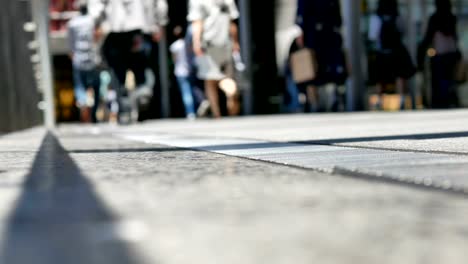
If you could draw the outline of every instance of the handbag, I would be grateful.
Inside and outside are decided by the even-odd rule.
[[[303,83],[307,82],[312,81],[316,78],[317,72],[317,62],[315,53],[312,49],[306,48],[301,48],[291,54],[290,61],[291,65],[291,69],[294,81],[297,83]]]

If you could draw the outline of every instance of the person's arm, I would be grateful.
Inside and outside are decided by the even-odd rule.
[[[176,45],[177,41],[175,42],[171,45],[170,44],[169,50],[171,54],[173,62],[174,60],[174,63],[177,59],[177,47]]]
[[[192,45],[195,56],[202,56],[204,53],[202,43],[203,28],[204,20],[206,16],[206,11],[203,7],[202,0],[189,0],[189,10],[187,18],[188,21],[191,22],[192,32]]]
[[[196,56],[201,56],[204,54],[202,44],[203,20],[196,20],[192,22],[193,37],[192,38],[193,46],[193,50]]]
[[[106,8],[109,2],[109,0],[88,0],[88,11],[91,16],[95,21],[97,29],[98,27],[99,29],[106,18],[106,13],[105,15]]]
[[[230,36],[233,46],[233,51],[239,52],[240,50],[238,27],[236,21],[239,17],[239,11],[236,4],[234,0],[229,1],[229,15],[231,19],[230,27],[229,30]]]
[[[152,37],[153,41],[158,42],[164,37],[165,33],[165,28],[167,25],[169,21],[168,14],[168,7],[167,0],[154,0],[153,3],[156,6],[153,6],[154,14],[155,20],[154,18],[155,24],[156,25],[152,25],[151,31],[152,33]]]
[[[238,52],[240,52],[240,47],[238,33],[238,27],[237,25],[233,20],[230,25],[230,34],[233,44],[233,51]]]

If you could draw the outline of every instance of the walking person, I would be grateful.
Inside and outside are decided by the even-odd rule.
[[[340,0],[298,0],[297,23],[302,28],[303,36],[299,38],[298,44],[314,51],[318,68],[315,79],[306,85],[307,100],[312,111],[318,110],[319,98],[318,88],[328,84],[334,84],[334,97],[331,109],[336,110],[344,106],[340,107],[342,97],[338,91],[338,87],[344,85],[348,75],[341,31],[342,23]]]
[[[176,40],[170,47],[175,66],[174,67],[174,74],[176,77],[182,98],[184,105],[187,119],[195,119],[196,116],[195,111],[194,100],[191,82],[190,79],[190,63],[188,59],[187,49],[185,43],[183,35],[183,30],[181,26],[176,26],[174,29],[174,36]]]
[[[127,91],[125,86],[127,71],[131,71],[135,77],[136,87],[132,100],[134,104],[150,103],[150,99],[153,95],[153,88],[148,85],[146,73],[148,66],[148,43],[145,39],[145,34],[151,35],[155,41],[159,40],[164,32],[164,28],[168,21],[167,16],[167,0],[90,0],[89,7],[102,30],[106,33],[107,36],[103,45],[103,53],[105,59],[115,75],[119,84],[119,94],[123,97],[128,97]]]
[[[99,72],[97,68],[97,54],[95,42],[95,34],[96,26],[92,17],[89,15],[86,1],[78,1],[79,15],[73,18],[69,21],[67,26],[68,30],[69,42],[71,53],[73,71],[74,89],[75,98],[77,105],[80,110],[80,118],[82,122],[87,122],[91,121],[96,123],[97,119],[96,115],[99,104],[100,94],[100,81]],[[94,101],[90,107],[87,93],[90,88],[94,96]]]
[[[235,20],[240,16],[234,0],[189,0],[189,8],[188,21],[192,22],[193,38],[193,47],[196,58],[198,70],[197,74],[200,79],[204,81],[206,95],[209,101],[212,114],[214,118],[220,118],[221,114],[218,90],[219,86],[223,86],[227,99],[227,107],[229,115],[234,115],[238,113],[240,109],[238,98],[237,84],[228,76],[232,76],[233,72],[232,56],[233,52],[239,52],[240,48],[238,37],[238,30]]]
[[[462,55],[458,46],[457,19],[452,10],[452,5],[450,0],[435,0],[436,10],[434,14],[430,17],[425,36],[420,46],[418,57],[419,68],[422,70],[426,54],[430,54],[430,63],[432,87],[432,96],[431,108],[441,108],[458,107],[459,103],[456,89],[457,85],[455,78],[456,67],[462,59]]]
[[[382,106],[382,97],[387,85],[396,85],[396,89],[400,97],[400,110],[404,109],[407,90],[407,80],[411,78],[415,73],[416,69],[413,63],[410,55],[402,40],[403,35],[402,24],[399,13],[398,0],[379,0],[377,10],[375,15],[371,16],[369,28],[369,40],[374,43],[374,47],[376,56],[375,65],[376,80],[378,96],[378,100],[375,107],[380,110]]]
[[[184,38],[185,42],[186,52],[190,69],[189,79],[192,87],[192,90],[196,107],[196,115],[199,117],[206,117],[209,113],[210,108],[210,104],[205,95],[204,90],[204,81],[199,79],[197,74],[198,70],[196,62],[196,56],[193,49],[193,34],[192,25],[189,23],[187,26],[185,36]]]

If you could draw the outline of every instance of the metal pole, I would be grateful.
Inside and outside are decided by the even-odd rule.
[[[355,111],[364,110],[365,106],[364,101],[365,94],[364,93],[364,81],[362,65],[362,42],[360,33],[361,5],[361,1],[351,0],[346,0],[342,1],[344,5],[345,29],[347,41],[347,50],[348,58],[350,61],[352,74],[349,81],[347,89],[347,111]]]
[[[161,104],[161,116],[164,118],[170,118],[170,92],[169,85],[170,87],[169,74],[168,56],[167,45],[167,41],[166,34],[164,34],[158,44],[159,52],[158,51],[159,57],[159,79],[160,77],[159,83],[161,86],[161,96],[160,100]]]
[[[417,47],[418,43],[417,36],[417,32],[416,9],[415,5],[419,2],[412,0],[407,0],[407,18],[408,38],[407,43],[408,41],[408,46],[409,52],[412,58],[413,63],[416,63],[417,59]],[[410,93],[412,109],[416,109],[416,97],[418,93],[416,91],[416,82],[415,77],[408,81],[408,86]]]
[[[423,97],[423,102],[425,107],[429,107],[431,105],[432,97],[432,93],[430,77],[429,68],[425,66],[425,70],[423,72],[422,78],[421,93]],[[419,3],[421,15],[421,27],[423,31],[423,35],[426,30],[427,30],[429,15],[429,3],[425,0],[419,0],[418,4]]]
[[[242,55],[246,68],[245,67],[244,77],[246,80],[243,89],[243,115],[251,115],[253,112],[253,85],[252,80],[253,76],[252,67],[252,42],[251,31],[252,33],[251,24],[250,0],[239,0],[240,20],[240,37],[241,51]]]
[[[51,57],[49,47],[48,13],[48,9],[49,1],[37,0],[32,0],[31,4],[33,19],[36,25],[35,37],[39,44],[38,51],[40,57],[41,79],[40,84],[43,95],[44,124],[47,129],[53,129],[55,126],[55,115],[54,92],[52,77]]]

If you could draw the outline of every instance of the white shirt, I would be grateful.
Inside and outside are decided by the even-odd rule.
[[[88,15],[80,15],[75,17],[68,22],[69,42],[71,50],[73,54],[73,66],[81,70],[90,70],[96,66],[97,62],[97,53],[94,41],[94,31],[95,25],[94,21],[92,17]]]
[[[217,46],[229,44],[230,39],[229,30],[231,21],[237,19],[240,15],[234,0],[189,0],[189,12],[187,20],[191,22],[201,20],[203,21],[203,36],[202,38],[204,43],[210,43]]]
[[[88,4],[90,13],[96,20],[102,20],[108,32],[127,32],[135,30],[141,30],[147,33],[159,32],[161,26],[165,26],[168,22],[168,18],[167,14],[168,10],[167,0],[89,0]]]
[[[174,55],[175,59],[175,67],[174,72],[175,76],[180,77],[188,77],[190,73],[190,70],[185,42],[183,39],[180,39],[176,41],[170,46],[170,50],[173,55]]]

